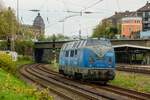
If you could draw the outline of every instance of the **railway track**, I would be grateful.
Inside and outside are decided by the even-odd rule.
[[[125,89],[120,87],[109,85],[105,86],[101,86],[93,84],[91,84],[84,82],[79,81],[75,80],[78,82],[83,83],[81,84],[86,84],[96,88],[96,89],[100,89],[98,88],[106,90],[119,94],[124,95],[128,97],[130,97],[136,99],[146,100],[150,98],[150,94],[149,94],[138,92],[131,90]],[[49,71],[49,69],[45,67],[40,67],[41,66],[37,67],[38,68],[40,68],[39,69],[51,74],[58,75],[60,76],[58,77],[67,78],[53,71]],[[69,79],[70,81],[70,78]]]
[[[61,82],[54,78],[56,76],[52,76],[50,77],[52,78],[48,78],[51,76],[45,77],[48,74],[44,73],[45,74],[39,73],[40,71],[35,69],[36,66],[35,65],[33,66],[24,66],[20,71],[20,73],[24,75],[24,77],[26,77],[30,79],[38,84],[39,84],[49,89],[54,91],[58,94],[59,94],[64,98],[68,100],[99,100],[97,99],[115,100],[115,98],[104,96],[106,95],[100,95],[99,93],[95,93],[89,90],[82,88],[74,87],[68,84],[65,84]]]
[[[39,79],[35,76],[31,74],[33,73],[28,72],[27,66],[28,68],[29,66],[29,65],[27,65],[23,66],[19,71],[20,75],[20,78],[22,78],[26,81],[29,82],[29,81],[33,83],[35,83],[41,87],[43,88],[47,88],[49,89],[49,91],[53,92],[58,95],[59,95],[60,98],[64,98],[64,100],[72,100],[72,98],[56,90],[52,88],[48,88],[48,86],[47,83],[46,83],[42,80]],[[31,65],[30,65],[31,68],[33,66]]]
[[[146,74],[150,74],[150,67],[146,66],[148,67],[143,67],[130,65],[117,65],[116,70],[121,71],[132,72]]]
[[[85,82],[82,82],[77,80],[75,81],[69,78],[67,78],[61,75],[56,72],[50,70],[46,67],[42,67],[45,65],[39,64],[33,64],[35,65],[24,66],[20,71],[21,74],[25,74],[23,75],[29,77],[28,73],[29,75],[30,73],[30,78],[32,78],[32,80],[39,84],[45,85],[46,88],[46,86],[48,87],[50,83],[53,84],[57,85],[57,87],[60,87],[66,89],[62,91],[68,90],[69,91],[73,91],[73,93],[71,93],[69,92],[71,96],[69,98],[68,96],[69,94],[65,95],[67,94],[66,93],[58,92],[60,94],[64,95],[64,99],[66,95],[66,98],[69,99],[77,99],[76,96],[80,96],[80,100],[81,98],[84,99],[104,99],[115,100],[119,99],[118,100],[122,99],[127,100],[131,99],[142,100],[147,100],[150,98],[150,94],[139,93],[139,92],[129,90],[113,86],[110,85],[106,86],[101,86]],[[56,89],[52,90],[55,91],[56,91]],[[34,81],[33,79],[32,77],[34,77]],[[72,94],[74,95],[71,95]]]

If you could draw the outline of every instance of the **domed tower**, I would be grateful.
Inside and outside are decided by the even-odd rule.
[[[33,24],[33,28],[34,28],[36,32],[35,31],[36,35],[44,34],[45,30],[45,24],[43,19],[40,14],[39,12],[37,17],[36,15],[36,19],[35,17]]]

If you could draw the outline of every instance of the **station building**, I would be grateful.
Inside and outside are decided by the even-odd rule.
[[[143,31],[149,31],[150,29],[150,4],[147,0],[147,3],[142,7],[137,10],[137,16],[142,17],[143,21],[142,19],[143,28]]]

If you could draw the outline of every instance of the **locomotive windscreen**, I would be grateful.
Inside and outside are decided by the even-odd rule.
[[[87,40],[86,46],[87,46],[100,45],[111,46],[111,42],[108,40],[103,40],[93,39],[89,39],[91,40]]]

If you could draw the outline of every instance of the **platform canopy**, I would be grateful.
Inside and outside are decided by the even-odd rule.
[[[122,63],[135,64],[150,64],[150,47],[141,46],[128,44],[124,44],[122,45],[114,45],[113,47],[115,51],[116,58],[116,62],[118,63]]]
[[[113,48],[125,48],[123,47],[127,48],[126,47],[139,49],[150,50],[150,47],[141,46],[128,44],[125,44],[121,45],[114,45]]]

